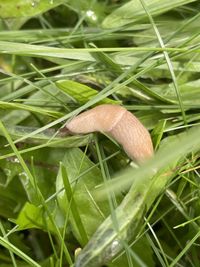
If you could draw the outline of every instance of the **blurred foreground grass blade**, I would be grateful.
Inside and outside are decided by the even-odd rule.
[[[133,0],[126,3],[122,6],[115,10],[110,14],[106,17],[102,24],[103,28],[115,28],[123,26],[130,23],[137,22],[138,20],[142,20],[147,18],[147,16],[141,4],[140,0]],[[189,3],[197,1],[198,0],[176,0],[172,1],[168,0],[148,0],[147,3],[146,2],[149,12],[153,15],[158,15],[166,12],[170,10]]]
[[[25,253],[20,250],[15,246],[8,241],[2,237],[0,237],[0,245],[12,252],[18,256],[30,265],[30,266],[35,267],[41,267],[41,265],[36,262],[31,258],[25,254]]]
[[[0,18],[8,18],[25,17],[29,17],[34,16],[41,13],[53,8],[59,5],[64,2],[66,1],[64,0],[58,0],[54,1],[44,0],[40,1],[30,0],[23,1],[25,0],[9,0],[3,1],[5,0],[0,0],[0,6],[1,10],[0,14]]]
[[[138,227],[142,222],[142,218],[149,209],[156,198],[160,193],[164,191],[167,185],[180,169],[178,164],[188,153],[197,151],[200,147],[199,138],[200,128],[195,127],[179,137],[169,138],[169,142],[162,147],[151,161],[147,162],[143,167],[136,170],[130,169],[124,172],[116,179],[110,183],[111,191],[115,189],[121,190],[126,185],[132,181],[132,185],[130,190],[120,205],[116,210],[116,215],[119,227],[117,232],[113,224],[111,216],[110,216],[102,223],[88,243],[79,255],[76,262],[75,267],[98,267],[103,265],[113,259],[113,257],[123,249],[123,242],[129,242],[131,239],[136,238],[138,231]],[[109,183],[106,188],[109,189]],[[103,194],[105,198],[105,192]]]

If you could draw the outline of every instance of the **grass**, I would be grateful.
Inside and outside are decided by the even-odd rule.
[[[200,94],[199,63],[200,53],[199,30],[200,18],[199,14],[200,4],[194,0],[158,1],[154,0],[112,1],[83,0],[67,1],[32,1],[25,3],[21,0],[0,1],[1,12],[0,29],[0,137],[1,141],[0,154],[0,267],[26,267],[30,266],[53,267],[69,266],[80,267],[155,267],[159,266],[168,267],[179,266],[196,267],[200,266],[199,245],[200,231],[199,174]],[[135,114],[150,131],[155,149],[155,156],[139,168],[127,156],[118,144],[107,136],[99,133],[75,136],[68,135],[63,131],[67,121],[81,112],[101,103],[121,104]]]

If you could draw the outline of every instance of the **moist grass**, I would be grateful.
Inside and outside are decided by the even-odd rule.
[[[0,267],[48,267],[72,266],[77,267],[160,267],[198,267],[200,261],[199,248],[200,227],[199,176],[200,92],[200,44],[199,40],[200,8],[199,2],[194,0],[158,1],[148,0],[118,1],[64,1],[33,1],[29,3],[24,1],[0,0],[1,13],[0,18],[0,162]],[[66,132],[65,123],[82,111],[104,103],[122,105],[139,118],[151,134],[155,150],[155,157],[140,167],[130,160],[116,141],[101,133],[73,136]]]

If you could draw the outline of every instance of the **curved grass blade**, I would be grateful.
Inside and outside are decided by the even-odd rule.
[[[41,265],[36,262],[28,256],[23,252],[17,248],[17,247],[12,244],[7,240],[2,237],[0,237],[0,245],[12,252],[21,258],[29,264],[30,266],[35,267],[41,267]]]
[[[137,170],[130,169],[123,173],[115,181],[105,186],[108,188],[112,185],[112,191],[117,189],[120,190],[134,180],[130,190],[120,205],[116,210],[116,215],[118,222],[118,231],[113,225],[111,216],[108,217],[100,226],[89,242],[79,255],[75,263],[75,267],[98,267],[103,265],[113,259],[113,257],[123,249],[123,242],[128,242],[131,238],[135,238],[138,233],[138,227],[142,221],[143,216],[148,210],[158,195],[163,191],[164,191],[167,185],[176,174],[177,166],[179,160],[188,153],[200,149],[199,137],[200,129],[196,127],[180,137],[167,143],[163,148],[159,150],[155,157],[141,168]],[[155,175],[156,170],[160,170],[156,173]]]

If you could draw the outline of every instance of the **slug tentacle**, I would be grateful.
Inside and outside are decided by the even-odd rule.
[[[125,151],[130,158],[138,162],[142,162],[146,159],[150,158],[153,154],[153,147],[150,135],[146,128],[142,124],[131,112],[129,112],[124,108],[118,105],[104,104],[105,105],[100,105],[79,115],[70,121],[66,126],[72,133],[82,134],[87,133],[98,131],[103,132],[109,135],[115,139],[118,143],[122,145]]]

